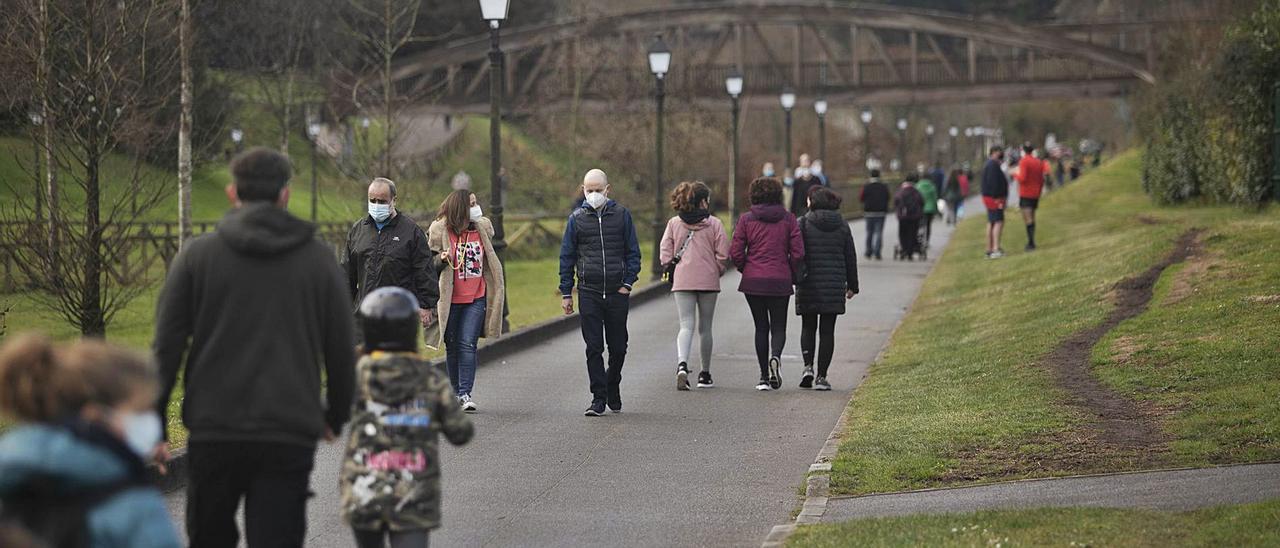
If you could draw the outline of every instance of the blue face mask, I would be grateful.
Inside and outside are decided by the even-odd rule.
[[[390,204],[377,204],[372,202],[368,204],[368,213],[373,220],[378,223],[384,223],[390,218],[391,212],[391,208]]]
[[[775,173],[773,169],[766,169],[764,170],[763,171],[763,176],[766,177],[774,177]]]
[[[144,457],[150,454],[161,440],[163,435],[163,423],[155,412],[148,411],[139,413],[120,413],[120,418],[124,436],[123,440],[127,446],[137,454]]]

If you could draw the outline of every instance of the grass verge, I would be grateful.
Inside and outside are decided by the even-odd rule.
[[[1257,504],[1227,506],[1190,512],[1169,512],[1086,508],[1018,510],[854,520],[849,522],[800,527],[788,542],[788,547],[811,548],[847,546],[1048,546],[1274,546],[1280,543],[1280,500]]]
[[[974,214],[963,222],[886,351],[851,401],[850,420],[831,474],[833,494],[861,494],[1000,480],[1164,466],[1194,466],[1280,459],[1280,411],[1273,402],[1280,389],[1280,350],[1273,332],[1280,318],[1280,211],[1248,212],[1228,207],[1158,207],[1140,191],[1139,153],[1132,152],[1044,199],[1037,221],[1040,250],[987,261],[982,255],[985,221]],[[1137,454],[1098,443],[1091,412],[1071,404],[1071,397],[1041,363],[1056,346],[1076,332],[1099,325],[1113,308],[1113,288],[1122,280],[1139,274],[1168,255],[1177,237],[1192,227],[1202,227],[1201,253],[1165,271],[1156,284],[1148,311],[1113,328],[1092,350],[1091,369],[1109,389],[1134,402],[1161,435],[1161,442]],[[1018,212],[1009,211],[1004,245],[1011,250],[1026,242]]]

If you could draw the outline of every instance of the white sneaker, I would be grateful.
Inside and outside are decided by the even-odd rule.
[[[469,394],[465,394],[460,397],[461,406],[464,411],[469,412],[475,412],[478,407],[476,403]]]
[[[761,379],[759,383],[754,387],[758,391],[769,391],[774,390],[767,379]]]

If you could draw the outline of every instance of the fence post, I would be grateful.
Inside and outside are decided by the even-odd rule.
[[[1273,122],[1272,131],[1273,143],[1271,157],[1271,165],[1272,169],[1271,180],[1273,193],[1271,198],[1275,201],[1280,202],[1280,81],[1273,85]]]

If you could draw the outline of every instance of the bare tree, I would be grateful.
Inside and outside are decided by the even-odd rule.
[[[181,248],[192,235],[191,216],[192,212],[191,189],[192,158],[191,151],[192,83],[191,58],[191,16],[189,0],[180,0],[181,7],[179,28],[180,38],[180,54],[181,88],[180,92],[181,110],[178,138],[178,197],[179,247]]]
[[[27,60],[31,73],[37,74],[45,125],[45,151],[49,166],[74,183],[81,195],[68,195],[65,186],[50,188],[47,204],[50,226],[48,234],[37,224],[28,192],[10,188],[17,198],[14,205],[0,214],[5,240],[15,243],[15,261],[28,281],[43,289],[30,295],[77,326],[84,335],[105,336],[107,326],[116,313],[146,288],[147,264],[136,264],[138,234],[134,225],[169,194],[162,180],[148,181],[142,158],[172,136],[172,124],[159,114],[172,104],[177,58],[173,0],[15,0],[23,8],[41,19],[32,31],[48,38],[8,43],[3,54]],[[110,159],[123,152],[136,158],[127,165]],[[45,245],[51,238],[57,245]]]

